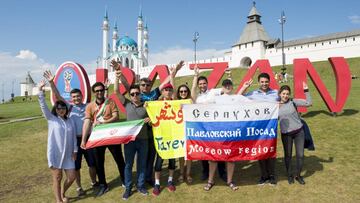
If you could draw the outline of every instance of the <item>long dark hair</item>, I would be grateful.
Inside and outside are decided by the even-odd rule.
[[[58,100],[58,102],[57,100],[52,108],[51,112],[54,116],[58,116],[56,112],[56,107],[61,106],[61,107],[65,107],[66,108],[66,112],[64,116],[65,121],[67,118],[68,112],[69,110],[65,102],[60,100]]]
[[[177,99],[182,99],[180,96],[180,89],[183,87],[185,87],[188,93],[186,98],[184,99],[190,99],[191,97],[191,92],[189,88],[186,84],[183,84],[179,86],[177,90]]]

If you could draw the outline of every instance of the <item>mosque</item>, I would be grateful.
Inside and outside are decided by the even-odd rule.
[[[112,34],[112,47],[110,51],[110,45],[108,41],[109,23],[108,14],[106,10],[102,26],[103,35],[102,58],[102,67],[109,70],[111,72],[113,71],[109,65],[109,62],[114,59],[118,61],[125,67],[133,69],[137,74],[141,68],[148,65],[148,28],[147,24],[144,25],[143,17],[141,9],[137,20],[137,42],[130,37],[126,35],[119,38],[118,33],[117,23],[115,23]]]

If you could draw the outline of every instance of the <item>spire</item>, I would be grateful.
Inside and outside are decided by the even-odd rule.
[[[257,4],[253,1],[253,5],[249,14],[247,18],[248,18],[248,22],[243,31],[238,42],[233,46],[235,46],[248,43],[250,42],[263,41],[267,41],[270,39],[267,34],[263,26],[262,25],[260,18],[261,18],[260,14],[258,13],[255,6]]]
[[[143,17],[142,14],[142,5],[140,3],[140,7],[139,14],[138,18],[142,18]]]
[[[144,30],[148,30],[148,25],[146,17],[145,16],[145,21],[144,19],[145,23]]]
[[[253,6],[248,16],[248,17],[256,15],[260,16],[261,15],[257,12],[256,8],[255,4],[256,6],[255,0],[253,3]]]
[[[117,30],[117,21],[115,21],[114,28],[114,30],[118,31]]]
[[[104,19],[107,20],[108,20],[108,16],[107,5],[105,8],[105,12]]]

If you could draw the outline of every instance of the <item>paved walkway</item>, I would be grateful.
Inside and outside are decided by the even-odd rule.
[[[44,116],[36,116],[32,117],[24,118],[9,120],[11,121],[1,122],[0,121],[0,125],[5,124],[13,123],[18,122],[20,122],[32,120],[41,118]]]

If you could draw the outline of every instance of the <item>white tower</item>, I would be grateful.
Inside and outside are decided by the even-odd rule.
[[[103,33],[103,42],[102,59],[102,65],[104,69],[107,69],[107,61],[108,47],[108,39],[109,23],[107,9],[106,9],[104,18],[102,27]]]
[[[144,29],[144,41],[143,45],[144,49],[144,57],[143,61],[144,66],[148,66],[148,38],[149,40],[148,31],[148,27],[146,22]]]
[[[117,22],[115,22],[113,33],[112,40],[113,40],[112,43],[112,51],[115,52],[117,50],[116,43],[118,39],[118,33]]]
[[[138,41],[137,39],[138,47],[138,57],[139,61],[138,63],[138,67],[143,67],[143,29],[144,31],[143,24],[142,14],[142,10],[140,7],[140,12],[138,18],[137,30],[138,32]]]

